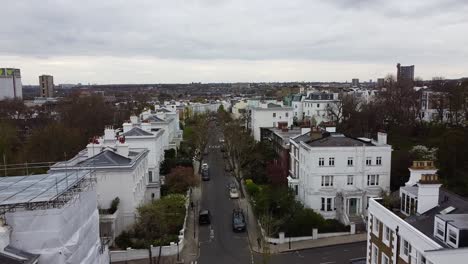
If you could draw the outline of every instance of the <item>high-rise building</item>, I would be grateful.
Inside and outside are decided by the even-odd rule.
[[[39,83],[41,91],[40,90],[41,97],[54,97],[54,87],[53,76],[49,75],[43,75],[39,76]]]
[[[397,65],[397,82],[413,82],[414,80],[414,70],[415,66],[414,65],[408,66],[401,66],[401,64],[399,62]]]
[[[0,68],[0,101],[9,98],[22,98],[22,87],[20,69],[10,68]]]
[[[385,79],[383,78],[378,78],[377,81],[377,87],[379,88],[384,87],[385,83]]]
[[[355,78],[356,79],[352,79],[352,86],[354,87],[358,87],[359,85],[359,79]]]

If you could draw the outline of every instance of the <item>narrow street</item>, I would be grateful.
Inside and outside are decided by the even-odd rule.
[[[246,233],[235,233],[232,231],[231,218],[232,210],[237,207],[237,200],[230,200],[227,185],[235,180],[225,173],[223,156],[220,147],[219,139],[223,135],[212,127],[210,130],[209,149],[208,155],[204,156],[204,162],[209,163],[209,171],[211,180],[201,182],[202,194],[201,205],[197,209],[209,209],[212,215],[212,221],[210,226],[199,226],[200,257],[197,263],[220,263],[227,264],[252,263],[252,255],[250,251],[249,242]]]
[[[365,257],[366,247],[365,242],[316,248],[304,250],[270,255],[266,257],[267,261],[265,262],[265,256],[260,253],[251,252],[247,233],[236,233],[232,232],[231,215],[233,209],[238,207],[238,200],[233,200],[229,198],[227,185],[235,180],[225,172],[224,159],[220,147],[219,139],[223,137],[218,129],[211,126],[209,131],[210,135],[208,146],[208,155],[204,156],[204,162],[209,163],[210,181],[201,181],[201,187],[202,193],[201,204],[195,206],[197,210],[204,209],[208,209],[212,215],[211,225],[201,226],[197,226],[200,247],[199,258],[196,264],[212,264],[265,263],[278,264],[282,263],[299,264],[303,263],[316,264],[349,263],[350,259]]]

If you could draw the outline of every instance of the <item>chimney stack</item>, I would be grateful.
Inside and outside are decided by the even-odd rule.
[[[95,137],[91,139],[89,144],[87,146],[87,154],[88,158],[90,158],[100,153],[102,149],[103,146],[102,145],[97,139],[96,137]]]
[[[322,138],[322,132],[320,128],[314,126],[314,127],[311,128],[310,134],[311,140],[319,139]]]
[[[132,124],[128,122],[124,123],[123,124],[123,133],[125,133],[131,130],[132,128]]]
[[[5,247],[7,247],[10,243],[10,241],[11,227],[10,227],[6,225],[5,224],[3,219],[0,219],[0,252],[4,252]]]
[[[126,142],[125,144],[125,137],[120,137],[116,145],[117,153],[118,154],[122,156],[127,157],[129,156],[129,146]]]
[[[137,124],[138,122],[138,117],[134,115],[130,116],[130,122],[133,124]]]
[[[437,170],[437,169],[434,165],[434,161],[413,161],[413,165],[409,168],[410,173],[410,177],[409,180],[404,184],[407,186],[412,186],[416,184],[422,179],[422,175],[427,174],[436,174]]]
[[[384,132],[378,132],[377,137],[377,141],[378,145],[383,145],[387,144],[387,134]]]
[[[422,174],[420,180],[417,185],[418,185],[418,194],[417,213],[422,214],[435,207],[438,206],[439,198],[439,191],[441,184],[438,179],[438,174]]]

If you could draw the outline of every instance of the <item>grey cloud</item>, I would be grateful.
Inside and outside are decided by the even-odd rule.
[[[244,60],[321,60],[377,63],[393,63],[399,59],[404,58],[417,64],[441,60],[447,62],[460,62],[467,54],[468,38],[454,34],[466,31],[465,17],[467,4],[460,0],[453,0],[441,2],[433,0],[404,1],[364,0],[338,0],[326,1],[293,0],[285,1],[263,0],[203,0],[185,1],[181,0],[153,1],[52,1],[18,1],[12,1],[2,12],[2,20],[7,22],[8,26],[0,28],[0,55],[53,57],[60,56],[105,56],[128,57],[142,56],[156,58],[184,60],[194,59],[199,60],[233,59]],[[450,24],[450,29],[442,27]]]

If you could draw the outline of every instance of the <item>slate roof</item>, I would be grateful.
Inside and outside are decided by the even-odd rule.
[[[127,158],[109,150],[104,150],[104,151],[98,154],[79,163],[78,164],[78,165],[83,166],[89,166],[93,167],[102,166],[126,166],[131,164],[132,160],[129,158]]]
[[[132,129],[122,134],[124,136],[152,136],[153,134],[142,129],[138,127],[133,127]]]
[[[267,106],[269,108],[281,108],[281,105],[276,104],[272,103],[268,103]]]
[[[150,116],[144,120],[143,121],[158,122],[164,122],[164,120],[154,115]]]
[[[431,238],[440,245],[446,248],[448,247],[446,244],[438,239],[435,239],[433,235],[434,229],[434,221],[435,215],[440,215],[441,211],[451,206],[455,208],[455,210],[446,215],[461,214],[468,214],[468,201],[462,197],[447,190],[443,188],[439,188],[439,206],[436,207],[420,215],[415,215],[405,218],[404,220],[423,233],[427,236]]]
[[[294,95],[292,99],[292,101],[299,102],[300,102],[303,95]]]
[[[349,137],[339,133],[325,133],[321,138],[313,140],[310,140],[306,142],[309,146],[314,147],[346,147],[369,146],[374,146],[372,143]]]
[[[159,112],[163,112],[167,113],[171,112],[171,111],[164,108],[160,108],[155,111]]]
[[[300,141],[307,142],[309,139],[310,141],[310,132],[308,132],[306,133],[293,138],[293,140],[297,143],[302,142]]]
[[[306,99],[309,100],[333,100],[333,94],[325,93],[312,93],[308,95]]]
[[[39,257],[41,255],[34,254],[24,251],[15,248],[10,246],[8,246],[3,250],[8,253],[10,254],[7,254],[0,252],[0,263],[5,264],[31,264],[36,263],[36,261]]]

